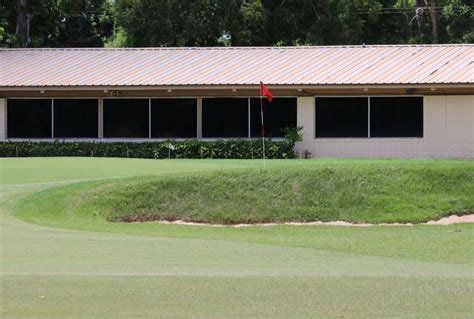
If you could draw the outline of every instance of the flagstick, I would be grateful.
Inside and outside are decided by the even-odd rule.
[[[264,121],[263,104],[263,98],[264,97],[260,96],[261,115],[261,131],[262,141],[263,159],[263,165],[265,168],[265,147],[264,130]]]

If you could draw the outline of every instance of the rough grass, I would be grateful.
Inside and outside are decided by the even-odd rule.
[[[150,177],[139,181],[121,182],[96,189],[92,201],[85,203],[111,221],[125,221],[182,220],[191,222],[229,224],[245,223],[329,221],[337,220],[378,223],[389,222],[422,222],[452,214],[465,214],[474,212],[474,163],[465,161],[459,165],[448,165],[442,162],[423,162],[407,165],[402,162],[370,164],[357,162],[352,165],[343,164],[321,165],[304,165],[224,171],[166,177]]]

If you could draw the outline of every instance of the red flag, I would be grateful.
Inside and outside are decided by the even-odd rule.
[[[271,92],[265,85],[263,82],[260,82],[260,96],[262,97],[266,97],[269,102],[272,102],[272,98],[273,96]]]

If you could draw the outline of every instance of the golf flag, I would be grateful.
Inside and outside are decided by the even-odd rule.
[[[262,150],[263,164],[265,167],[265,140],[264,131],[265,133],[264,124],[264,112],[263,101],[263,97],[267,98],[268,102],[272,102],[272,100],[273,96],[271,92],[265,85],[261,80],[260,83],[260,101],[261,121],[261,130],[262,146]]]
[[[262,97],[266,97],[269,102],[272,102],[272,98],[273,96],[271,92],[265,85],[261,80],[260,83],[260,96]]]

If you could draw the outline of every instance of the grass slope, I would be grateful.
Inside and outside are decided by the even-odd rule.
[[[109,190],[116,196],[116,189],[123,191],[136,185],[142,185],[150,182],[150,177],[140,177],[133,179],[118,179],[76,183],[57,187],[49,187],[41,191],[32,193],[16,203],[14,210],[15,216],[30,223],[66,229],[74,229],[148,236],[182,238],[237,241],[327,250],[349,253],[353,253],[431,261],[436,260],[452,263],[460,262],[474,264],[471,247],[474,247],[473,225],[453,225],[448,227],[418,226],[414,232],[412,228],[398,227],[351,228],[302,226],[298,227],[284,226],[270,227],[228,228],[190,227],[174,225],[162,225],[155,223],[110,223],[106,216],[108,201],[117,201],[113,196],[105,198],[104,192]],[[388,167],[392,165],[409,169],[438,166],[457,171],[466,169],[468,162],[456,161],[365,161],[343,160],[321,160],[317,161],[268,161],[268,168],[288,170],[292,168],[308,167],[326,169],[337,167],[341,169],[353,167]],[[181,166],[181,161],[164,161],[166,165],[161,169],[154,169],[158,179],[174,181],[181,178],[196,178],[195,174],[181,173],[168,176],[169,165]],[[214,161],[216,174],[220,175],[228,172],[224,165],[229,165],[228,161]],[[52,159],[53,164],[46,170],[53,170],[62,159]],[[81,167],[83,158],[74,165],[69,159],[66,163],[75,167]],[[239,165],[249,164],[253,166],[254,162],[241,161]],[[130,166],[136,165],[136,161],[130,160]],[[121,197],[120,200],[129,201],[128,197]],[[209,173],[201,173],[200,177],[205,177]],[[196,161],[196,166],[200,166],[200,161]],[[159,181],[152,178],[153,183]],[[144,164],[150,163],[146,159]]]
[[[113,185],[96,188],[88,194],[92,202],[84,199],[82,205],[87,205],[87,209],[106,215],[110,221],[182,220],[194,222],[234,224],[239,223],[328,221],[339,220],[355,222],[421,222],[452,214],[462,214],[474,212],[474,162],[452,165],[440,162],[423,163],[407,165],[402,162],[379,164],[356,163],[350,166],[338,163],[321,165],[311,161],[303,165],[240,170],[185,175],[117,182]]]
[[[0,318],[138,318],[178,317],[234,318],[245,317],[300,318],[314,317],[331,318],[467,318],[473,315],[472,303],[474,292],[474,225],[470,225],[394,227],[383,226],[360,228],[321,226],[288,226],[239,228],[223,227],[195,227],[149,223],[109,223],[102,214],[87,209],[91,192],[117,183],[114,179],[71,184],[71,180],[153,174],[165,177],[171,174],[201,171],[203,166],[222,173],[229,168],[253,166],[258,163],[250,161],[160,161],[116,159],[102,159],[30,158],[17,162],[0,159],[2,178],[0,200]],[[289,167],[309,165],[386,165],[390,163],[409,167],[439,162],[391,161],[329,161],[268,161],[268,167]],[[463,166],[465,162],[443,161],[446,166]],[[51,182],[70,185],[53,188]],[[133,182],[150,181],[140,177]]]

